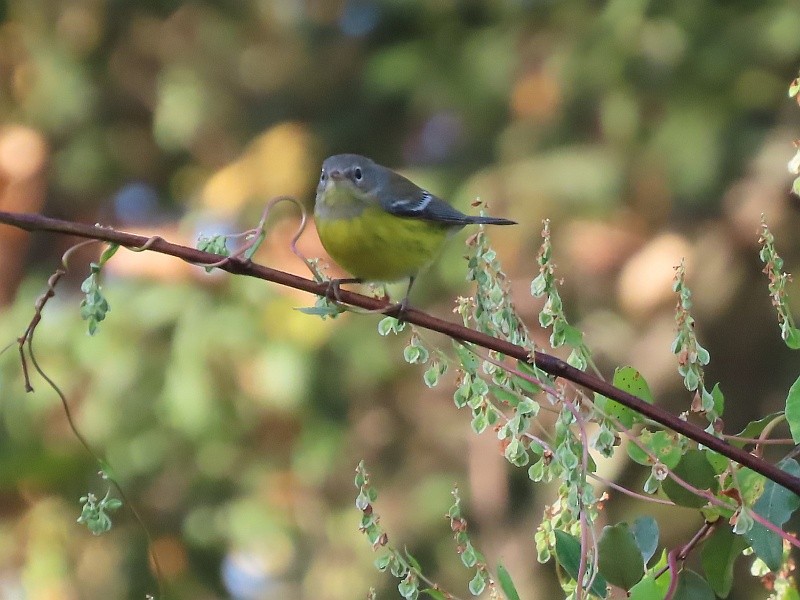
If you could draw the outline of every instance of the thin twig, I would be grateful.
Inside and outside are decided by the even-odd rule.
[[[47,383],[60,399],[70,429],[85,450],[99,466],[101,475],[106,479],[111,482],[123,501],[128,507],[145,534],[147,541],[149,554],[155,573],[160,598],[164,598],[163,587],[163,577],[159,561],[154,549],[153,540],[145,523],[132,502],[129,501],[121,485],[104,470],[104,462],[93,449],[78,428],[65,395],[57,384],[46,373],[37,361],[33,346],[34,334],[42,319],[44,309],[48,301],[55,296],[55,287],[67,271],[69,259],[75,251],[84,246],[96,243],[99,240],[89,240],[72,246],[62,255],[62,266],[58,269],[48,278],[47,289],[39,296],[34,304],[34,314],[23,335],[17,339],[26,392],[33,392],[25,351],[27,347],[27,354],[34,369],[43,380]]]
[[[690,553],[702,539],[708,536],[716,524],[705,522],[687,544],[678,549],[674,549],[668,553],[668,564],[660,569],[652,578],[655,580],[668,570],[672,573],[669,587],[664,600],[671,600],[673,597],[677,588],[678,576],[678,572],[677,563],[686,559]]]
[[[621,493],[642,501],[672,506],[676,505],[672,501],[639,493],[624,487],[612,481],[590,472],[587,476]]]
[[[59,387],[44,371],[38,363],[33,350],[33,329],[27,339],[28,354],[36,371],[56,393],[61,401],[64,412],[71,430],[85,450],[100,466],[101,472],[114,486],[123,501],[130,510],[139,525],[145,533],[148,549],[155,573],[155,577],[159,592],[159,598],[164,598],[163,577],[159,561],[154,549],[154,543],[148,528],[132,502],[130,502],[120,484],[103,470],[103,461],[96,453],[78,428],[68,403],[66,397]]]
[[[795,445],[795,441],[790,438],[761,439],[757,438],[749,438],[732,435],[725,435],[724,438],[726,440],[745,443],[746,444],[771,445]]]

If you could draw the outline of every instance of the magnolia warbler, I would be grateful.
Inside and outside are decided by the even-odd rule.
[[[315,220],[320,239],[325,249],[336,262],[352,274],[354,278],[331,280],[332,288],[337,294],[339,284],[372,281],[388,282],[409,278],[409,283],[405,296],[400,305],[400,313],[407,307],[409,293],[418,273],[432,261],[448,237],[469,224],[511,225],[516,223],[508,219],[466,215],[399,174],[365,157],[353,154],[342,154],[329,157],[323,163],[315,200]]]

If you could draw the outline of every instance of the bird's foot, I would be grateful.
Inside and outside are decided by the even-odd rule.
[[[385,315],[393,317],[402,323],[405,322],[410,306],[409,299],[407,295],[399,302],[391,305],[382,311]]]
[[[325,294],[326,299],[337,304],[342,304],[341,295],[341,284],[362,283],[362,280],[357,278],[337,278],[335,279],[331,279],[327,282],[328,284]]]

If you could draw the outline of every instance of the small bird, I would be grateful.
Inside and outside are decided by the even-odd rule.
[[[328,157],[323,163],[315,200],[315,220],[320,239],[325,249],[336,262],[352,274],[353,278],[331,280],[335,297],[341,283],[362,283],[366,281],[390,282],[408,278],[409,284],[405,296],[399,305],[400,315],[407,308],[409,294],[418,273],[430,263],[450,236],[469,224],[513,225],[517,222],[502,218],[466,215],[396,172],[360,155],[342,154]]]

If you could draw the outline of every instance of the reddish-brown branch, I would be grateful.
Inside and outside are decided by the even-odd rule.
[[[800,479],[757,457],[714,436],[655,405],[651,405],[595,376],[577,369],[556,357],[537,351],[534,355],[535,364],[548,374],[566,379],[578,385],[612,399],[669,428],[759,473],[800,496]],[[29,231],[47,231],[114,243],[131,248],[142,248],[146,243],[149,250],[173,256],[190,262],[202,264],[219,263],[219,256],[188,247],[168,242],[160,238],[149,238],[112,229],[49,218],[35,214],[0,212],[0,222]],[[523,361],[531,361],[527,349],[451,322],[445,321],[413,308],[408,308],[403,315],[405,321],[446,335],[452,338],[493,350]],[[231,259],[217,267],[233,274],[255,277],[322,296],[328,292],[328,284],[317,282],[261,265],[237,259]],[[340,289],[339,299],[342,303],[374,311],[386,310],[388,314],[392,314],[391,306],[396,313],[397,306],[388,304],[383,300]]]

